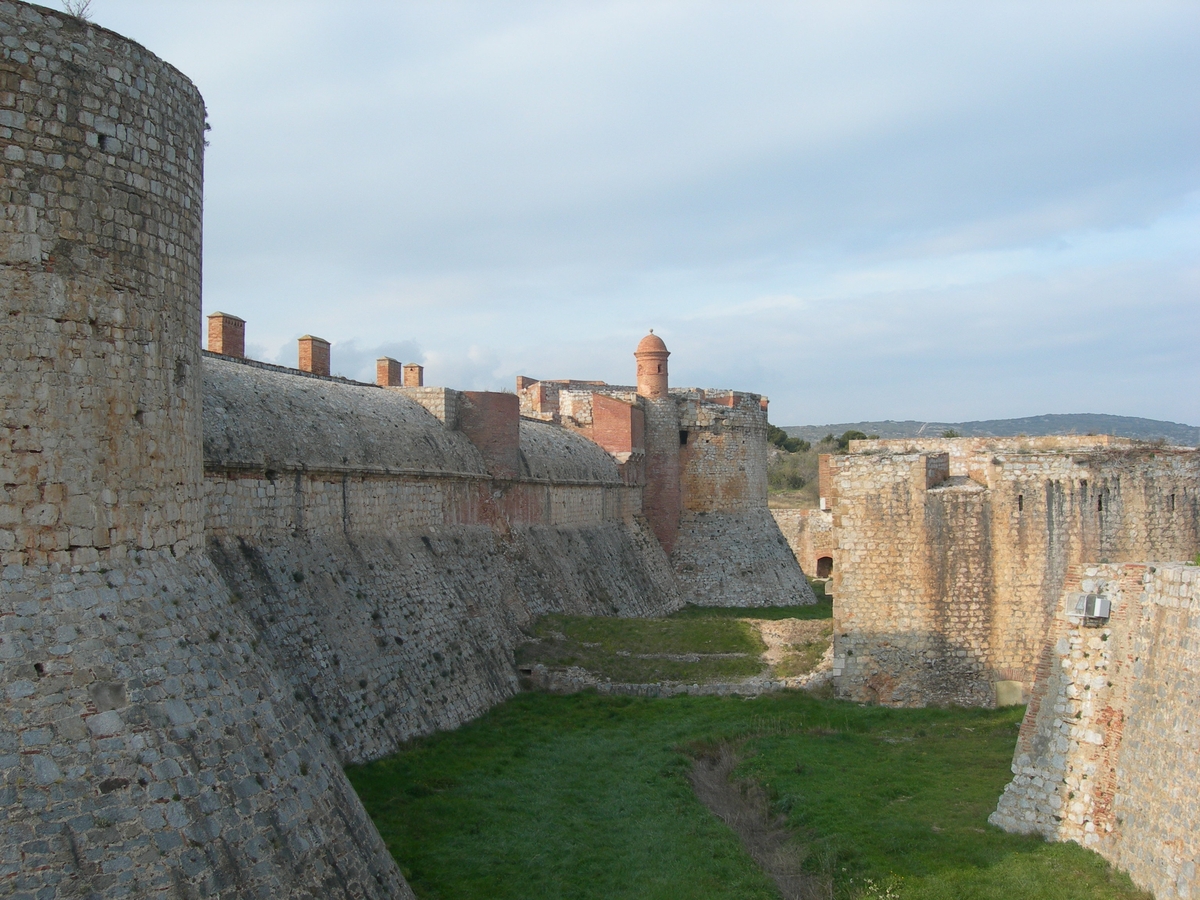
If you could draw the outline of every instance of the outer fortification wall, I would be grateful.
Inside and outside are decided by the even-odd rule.
[[[1158,447],[1105,438],[1042,438],[1033,443],[1023,439],[969,439],[967,447],[952,448],[953,441],[931,441],[928,450],[909,441],[854,442],[850,455],[822,458],[822,495],[831,507],[838,539],[838,564],[835,570],[835,681],[843,697],[897,704],[1020,702],[1031,683],[1068,567],[1086,560],[1189,559],[1200,544],[1200,454],[1192,450]]]
[[[1200,764],[1195,737],[1200,721],[1200,570],[1193,566],[1129,565],[1078,566],[1071,570],[1055,614],[1013,760],[1013,777],[990,820],[1009,831],[1041,833],[1050,840],[1073,840],[1100,853],[1161,899],[1194,897],[1200,886],[1195,866],[1200,850],[1195,824],[1200,817]],[[1111,616],[1106,621],[1074,615],[1080,599],[1091,593],[1111,601]]]
[[[618,461],[623,482],[641,487],[640,506],[658,542],[668,554],[684,600],[702,605],[764,606],[815,602],[815,597],[785,537],[767,509],[767,436],[766,400],[757,394],[692,388],[667,391],[665,377],[666,347],[653,333],[639,345],[639,389],[590,382],[517,380],[522,414],[573,429],[599,443]]]
[[[202,489],[199,350],[201,197],[204,106],[187,78],[130,41],[62,14],[21,3],[0,2],[0,171],[5,209],[0,232],[0,622],[0,894],[33,897],[200,896],[397,897],[412,896],[320,734],[280,679],[270,649],[250,646],[251,627],[202,555]]]
[[[452,429],[404,392],[347,383],[209,356],[204,359],[207,535],[211,557],[253,624],[253,640],[270,647],[295,695],[302,699],[343,762],[360,762],[393,752],[401,741],[475,717],[519,689],[511,655],[531,617],[548,612],[644,616],[668,612],[683,604],[666,556],[640,517],[640,487],[625,485],[614,459],[593,441],[560,427],[492,411],[490,428]],[[504,465],[513,478],[494,478],[478,443],[494,451],[511,432],[519,437]],[[447,391],[435,407],[440,413],[462,407],[461,396]]]
[[[671,559],[685,595],[699,605],[750,606],[814,603],[816,599],[792,551],[767,508],[767,422],[762,400],[758,395],[690,389],[673,392],[675,430],[662,429],[663,440],[677,443],[679,473],[679,524]],[[677,430],[679,441],[671,440]]]
[[[829,577],[832,573],[837,546],[837,535],[833,527],[833,519],[830,511],[815,509],[772,509],[771,514],[788,543],[803,571],[821,578]]]

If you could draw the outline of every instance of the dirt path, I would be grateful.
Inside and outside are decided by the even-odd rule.
[[[714,752],[696,758],[689,777],[696,795],[706,807],[732,829],[755,862],[774,880],[784,900],[823,900],[831,896],[826,880],[801,868],[808,849],[795,841],[792,833],[785,827],[783,816],[772,816],[768,797],[760,786],[750,781],[734,782],[729,778],[738,761],[734,748],[722,743]]]

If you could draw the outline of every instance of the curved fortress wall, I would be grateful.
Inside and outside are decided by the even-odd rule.
[[[199,335],[203,102],[187,79],[131,41],[47,9],[0,1],[0,181],[5,208],[0,240],[0,646],[0,893],[43,897],[90,896],[404,897],[408,889],[312,722],[273,674],[274,660],[245,639],[253,631],[198,550],[202,542]]]
[[[385,390],[207,355],[203,362],[208,552],[253,624],[253,640],[271,648],[297,697],[301,697],[343,762],[361,762],[393,752],[404,739],[466,722],[518,690],[511,654],[533,616],[548,612],[612,615],[649,615],[667,613],[683,604],[666,556],[640,515],[640,487],[625,485],[612,457],[591,440],[558,426],[517,418],[512,395],[463,394],[441,389]]]
[[[1200,452],[1100,437],[1055,437],[1047,438],[853,442],[851,455],[822,458],[822,493],[832,506],[839,551],[835,575],[835,682],[841,695],[855,699],[904,705],[950,702],[979,705],[1020,701],[1032,684],[1069,567],[1083,562],[1187,559],[1200,544]]]
[[[1200,726],[1200,569],[1194,566],[1084,565],[1070,569],[1050,629],[1012,763],[1013,777],[989,821],[1011,831],[1040,833],[1050,840],[1073,840],[1102,854],[1161,900],[1195,897],[1200,884],[1195,864],[1200,852],[1195,824],[1200,816],[1200,761],[1195,738]],[[1108,620],[1087,620],[1072,614],[1080,598],[1095,593],[1112,604]]]
[[[767,418],[760,396],[730,391],[685,390],[672,393],[678,425],[679,525],[671,558],[678,578],[690,600],[700,605],[753,606],[816,603],[816,598],[782,532],[767,508]]]

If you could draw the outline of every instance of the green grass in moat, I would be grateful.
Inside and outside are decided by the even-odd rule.
[[[824,619],[832,616],[832,601],[823,599],[815,605],[759,608],[716,608],[689,606],[665,618],[630,618],[548,615],[540,617],[528,630],[535,640],[517,649],[516,659],[520,667],[539,663],[552,667],[577,666],[613,681],[631,683],[679,682],[688,684],[741,679],[766,672],[766,666],[759,657],[765,648],[756,630],[740,618],[779,619]],[[670,658],[696,656],[700,658]]]
[[[885,882],[901,898],[1076,900],[1146,898],[1095,855],[1073,844],[1047,844],[1034,837],[1007,834],[985,823],[1009,775],[1020,710],[901,710],[870,708],[790,692],[749,699],[697,697],[650,700],[582,694],[570,696],[522,694],[458,730],[417,740],[389,759],[349,770],[356,789],[419,896],[428,900],[610,898],[768,898],[778,896],[730,831],[694,798],[687,780],[691,749],[731,741],[745,756],[738,774],[761,782],[809,850],[808,865],[833,877],[835,897],[882,896]],[[867,878],[875,881],[876,893],[864,893]]]

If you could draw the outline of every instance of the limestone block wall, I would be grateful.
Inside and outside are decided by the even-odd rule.
[[[1196,451],[1106,440],[1041,439],[1042,446],[1032,449],[1024,439],[970,439],[966,451],[892,453],[881,446],[823,460],[839,544],[840,564],[835,570],[835,668],[839,689],[847,697],[901,704],[940,702],[990,703],[999,681],[1029,689],[1068,567],[1086,560],[1189,559],[1200,545],[1200,455]]]
[[[1074,840],[1100,853],[1161,899],[1194,897],[1200,886],[1195,868],[1200,849],[1195,827],[1200,813],[1200,754],[1195,739],[1200,723],[1200,571],[1195,566],[1130,564],[1074,566],[1066,581],[1014,755],[1013,777],[990,820],[1011,831],[1040,833],[1052,840]],[[1110,599],[1113,614],[1106,622],[1085,620],[1071,615],[1080,596],[1093,592]]]
[[[674,550],[679,528],[681,508],[680,479],[680,452],[681,434],[679,413],[675,401],[669,398],[642,400],[645,417],[645,469],[646,485],[643,497],[643,511],[661,546],[669,555]]]
[[[678,401],[681,430],[686,432],[686,439],[681,438],[679,447],[682,509],[691,512],[702,512],[765,509],[767,500],[767,418],[756,403],[734,407],[682,398]]]
[[[807,574],[826,578],[833,570],[823,571],[820,561],[826,559],[834,566],[837,553],[837,536],[833,526],[832,512],[816,509],[771,509],[771,514],[801,567]]]
[[[49,9],[0,1],[0,148],[5,212],[0,227],[0,680],[0,895],[43,898],[184,896],[407,897],[408,889],[325,742],[276,672],[270,649],[250,647],[251,628],[201,553],[203,527],[199,350],[201,183],[205,107],[188,79],[127,39]]]

